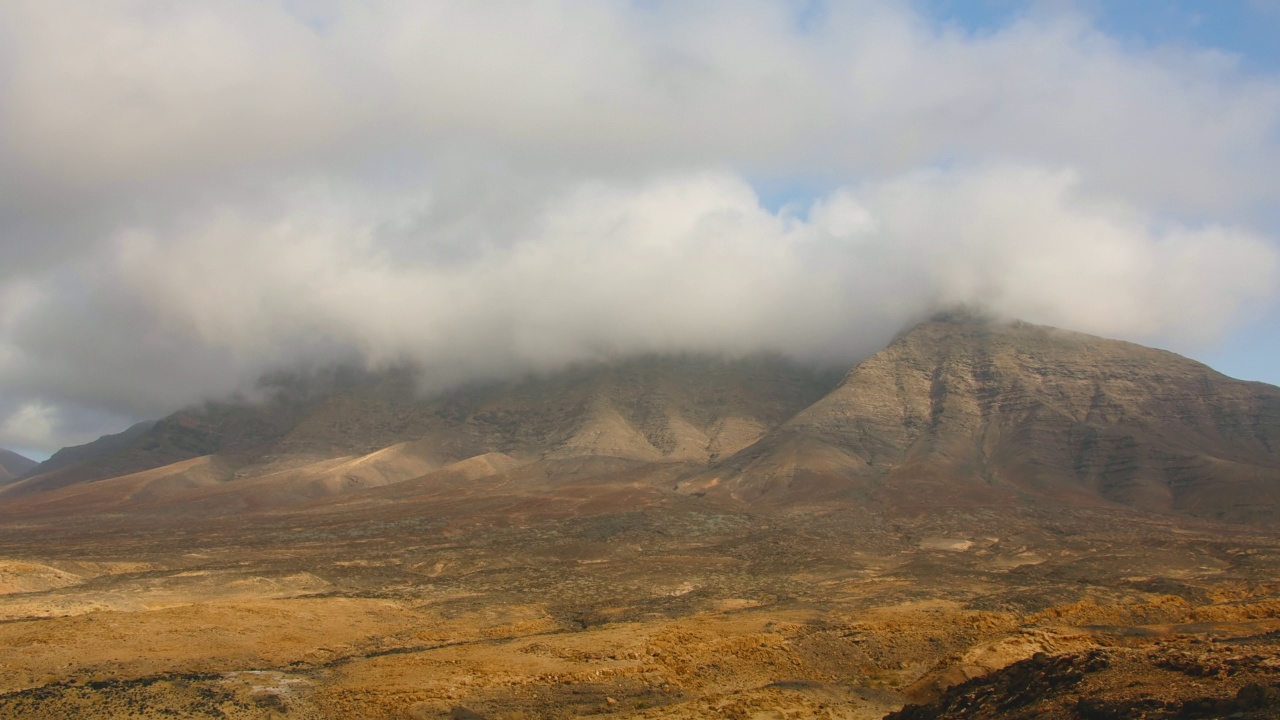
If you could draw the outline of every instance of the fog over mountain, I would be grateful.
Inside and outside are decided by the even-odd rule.
[[[418,364],[427,387],[642,352],[779,352],[804,359],[855,361],[881,348],[903,326],[947,305],[980,305],[999,315],[1183,349],[1207,346],[1272,303],[1280,272],[1274,209],[1280,196],[1280,77],[1242,71],[1237,57],[1209,48],[1137,45],[1103,34],[1090,14],[1067,6],[1032,11],[993,31],[970,32],[894,2],[579,3],[231,2],[204,5],[122,0],[91,3],[17,0],[0,5],[0,446],[46,452],[170,412],[184,404],[248,388],[267,369],[301,363]]]

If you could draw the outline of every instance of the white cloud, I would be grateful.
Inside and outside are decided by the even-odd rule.
[[[249,2],[191,5],[149,0],[19,0],[0,7],[0,418],[49,407],[50,437],[70,437],[104,418],[143,418],[242,385],[264,369],[304,357],[420,360],[442,380],[638,350],[784,351],[849,358],[873,350],[903,323],[947,302],[981,302],[1009,315],[1110,335],[1170,343],[1207,342],[1273,293],[1277,259],[1265,215],[1280,199],[1280,80],[1243,73],[1220,51],[1121,46],[1078,13],[1031,15],[995,32],[970,35],[911,13],[905,4],[873,1],[831,4],[822,20],[801,30],[787,2],[637,3]],[[830,188],[808,212],[764,210],[747,179],[783,182],[796,178]],[[0,433],[0,446],[27,437],[14,430]]]
[[[58,409],[52,406],[39,403],[28,403],[19,407],[9,415],[0,426],[0,435],[7,446],[23,448],[43,448],[57,445],[64,438],[59,432],[57,419]]]
[[[1221,332],[1241,306],[1268,296],[1277,279],[1277,250],[1247,231],[1217,226],[1198,228],[1160,223],[1129,206],[1087,197],[1074,174],[1017,166],[915,172],[885,181],[843,188],[817,202],[806,218],[763,210],[750,186],[729,172],[666,176],[641,183],[587,183],[549,200],[508,243],[473,256],[432,263],[431,203],[423,199],[417,226],[422,246],[396,249],[383,242],[385,220],[405,199],[369,197],[356,207],[342,190],[329,203],[312,191],[287,194],[272,214],[222,207],[185,222],[162,240],[145,227],[126,232],[62,282],[90,289],[78,302],[33,303],[9,323],[20,344],[0,367],[0,379],[142,416],[233,387],[272,366],[354,351],[373,364],[411,359],[429,368],[436,383],[633,352],[680,350],[741,353],[763,350],[850,361],[877,349],[902,325],[943,304],[978,303],[1010,316],[1115,336],[1206,340]],[[95,331],[41,331],[78,312],[77,324]]]
[[[6,5],[5,139],[21,173],[61,183],[87,183],[98,191],[127,181],[168,183],[213,172],[271,171],[293,165],[346,172],[367,157],[407,156],[430,165],[487,161],[598,175],[728,163],[753,173],[784,171],[843,178],[905,171],[924,164],[993,158],[1078,169],[1089,182],[1145,203],[1175,203],[1213,210],[1275,199],[1274,183],[1262,183],[1276,163],[1280,86],[1275,79],[1244,76],[1230,56],[1214,51],[1127,49],[1075,14],[1029,16],[997,32],[975,36],[928,23],[896,2],[833,3],[824,22],[802,33],[785,2],[568,4],[560,0],[491,4],[437,2],[176,4],[154,0],[106,0],[88,5],[70,0],[22,0]]]

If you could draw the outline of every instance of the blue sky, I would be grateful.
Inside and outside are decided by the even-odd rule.
[[[1069,8],[1091,18],[1098,28],[1130,47],[1144,49],[1167,47],[1196,50],[1211,49],[1233,55],[1246,73],[1261,76],[1280,76],[1280,0],[1082,0],[1075,2],[1020,0],[913,0],[925,16],[939,23],[954,25],[971,34],[990,34],[1035,13]],[[1216,342],[1191,344],[1165,343],[1166,347],[1195,358],[1230,376],[1280,385],[1280,303],[1274,302],[1255,308]],[[829,183],[813,178],[756,179],[755,184],[763,205],[776,211],[785,206],[804,208],[831,188]],[[1272,238],[1280,238],[1280,207],[1262,225]],[[810,2],[800,17],[820,17],[825,11],[824,2]]]
[[[1217,48],[1240,56],[1242,63],[1250,70],[1270,73],[1280,68],[1280,43],[1275,42],[1280,29],[1280,3],[1275,0],[1080,0],[1069,5],[1096,19],[1099,28],[1124,42],[1150,46],[1177,44],[1199,47]],[[1045,7],[1062,7],[1065,3],[1004,0],[916,0],[918,6],[933,17],[954,22],[971,31],[987,31],[1001,27],[1016,18]]]
[[[1280,76],[1280,0],[1091,0],[1074,5],[1097,19],[1100,28],[1126,43],[1146,47],[1167,45],[1217,49],[1235,56],[1247,73]],[[1208,348],[1177,348],[1231,376],[1280,385],[1280,305],[1272,303],[1216,345]],[[922,6],[935,16],[956,23],[972,32],[995,30],[1036,7],[1036,3],[1001,0],[922,0]],[[1273,238],[1280,238],[1280,213],[1276,213],[1268,228]]]

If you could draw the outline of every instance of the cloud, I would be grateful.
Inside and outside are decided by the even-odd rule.
[[[1235,58],[1216,50],[1128,50],[1077,14],[1029,15],[996,32],[977,36],[929,22],[895,2],[832,3],[821,21],[802,30],[789,3],[757,1],[700,4],[608,2],[583,6],[555,0],[485,5],[446,2],[302,3],[231,1],[211,6],[143,0],[109,0],[89,6],[66,0],[20,1],[6,4],[5,148],[22,179],[91,191],[288,168],[341,171],[391,155],[434,167],[490,161],[593,175],[644,172],[728,162],[748,171],[814,173],[833,177],[898,172],[941,161],[999,158],[1077,168],[1107,189],[1147,201],[1186,203],[1213,210],[1275,197],[1260,180],[1276,165],[1280,83],[1239,72]]]
[[[671,3],[228,2],[203,6],[144,0],[83,3],[17,1],[0,7],[0,214],[0,445],[49,448],[243,387],[265,369],[309,359],[421,363],[437,384],[630,352],[682,350],[740,353],[764,349],[849,361],[874,350],[905,322],[945,303],[979,302],[1011,316],[1137,340],[1203,344],[1271,298],[1278,262],[1267,214],[1280,198],[1280,80],[1241,72],[1232,56],[1213,50],[1127,47],[1100,32],[1080,13],[1029,14],[996,31],[971,34],[886,2],[838,3],[801,17],[787,2]],[[814,200],[773,212],[763,206],[752,183],[791,181],[824,188]]]
[[[38,404],[25,404],[9,415],[0,427],[0,432],[6,439],[6,443],[14,447],[44,447],[58,440],[55,433],[56,409],[50,406]]]
[[[431,198],[364,196],[347,189],[288,192],[270,212],[219,206],[162,235],[142,227],[125,231],[9,320],[9,336],[17,340],[0,369],[11,387],[25,381],[38,397],[57,393],[132,417],[159,414],[177,403],[228,390],[270,368],[322,357],[362,358],[375,365],[411,360],[424,366],[435,384],[629,353],[672,350],[740,353],[767,350],[826,360],[852,360],[874,351],[901,325],[942,305],[977,302],[1009,316],[1112,335],[1212,337],[1241,305],[1268,295],[1277,280],[1275,247],[1245,230],[1214,226],[1198,228],[1156,222],[1130,207],[1088,198],[1074,173],[995,165],[985,169],[933,170],[837,189],[802,214],[763,210],[750,184],[727,172],[674,175],[636,183],[583,183],[548,200],[507,243],[462,256],[431,243],[398,248],[394,238],[408,225],[415,236],[436,237]],[[464,220],[466,227],[482,226],[484,217]]]

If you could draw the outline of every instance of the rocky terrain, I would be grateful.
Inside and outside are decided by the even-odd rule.
[[[744,452],[692,484],[749,500],[797,501],[807,497],[852,497],[904,509],[919,506],[1060,504],[1113,505],[1223,519],[1275,521],[1280,498],[1280,388],[1230,379],[1207,367],[1168,352],[1024,323],[932,322],[917,327],[850,372],[839,387]]]
[[[417,455],[433,469],[495,451],[521,458],[600,456],[651,461],[708,461],[734,453],[823,395],[840,377],[836,370],[807,368],[774,356],[729,360],[707,357],[642,357],[613,363],[572,368],[558,373],[476,384],[433,396],[417,392],[415,374],[406,369],[372,372],[344,369],[282,373],[263,379],[259,398],[206,403],[85,446],[63,450],[5,491],[8,500],[153,470],[196,459],[203,475],[208,464],[217,464],[216,481],[263,476],[316,463],[354,460],[410,443],[405,452]],[[426,468],[421,462],[398,479],[420,476]]]
[[[258,398],[208,404],[56,456],[0,493],[0,717],[434,718],[618,716],[640,718],[1265,718],[1280,714],[1280,452],[1280,388],[1236,381],[1171,353],[1041,327],[951,317],[918,326],[844,375],[775,358],[637,358],[423,395],[410,372],[319,371],[270,377]]]

